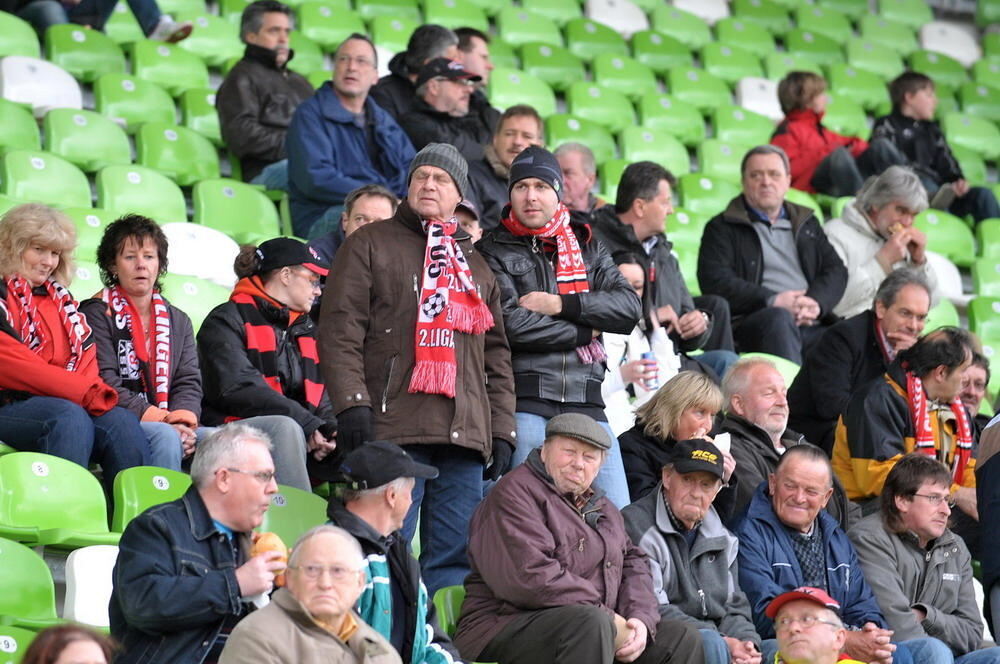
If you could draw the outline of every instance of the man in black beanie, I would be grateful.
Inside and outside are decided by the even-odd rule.
[[[469,519],[481,499],[484,474],[494,480],[509,466],[515,439],[513,380],[498,287],[494,276],[454,217],[454,210],[468,189],[466,161],[452,145],[432,143],[417,153],[410,166],[407,181],[407,196],[390,219],[361,227],[349,236],[337,252],[324,294],[320,314],[319,352],[330,400],[338,416],[338,451],[345,453],[378,438],[403,446],[414,460],[440,469],[438,479],[417,479],[403,531],[408,540],[414,535],[418,510],[422,511],[421,566],[429,595],[444,586],[461,584],[469,570],[466,555]]]
[[[495,273],[500,288],[504,323],[511,349],[516,393],[517,446],[513,463],[521,463],[543,441],[546,422],[556,415],[569,412],[588,414],[606,429],[613,442],[595,483],[619,509],[630,503],[619,446],[607,423],[601,391],[607,360],[600,336],[603,331],[630,334],[641,314],[640,300],[598,241],[594,240],[585,216],[575,217],[561,201],[564,180],[557,159],[543,147],[529,146],[512,160],[508,184],[510,203],[503,209],[500,225],[476,244]]]

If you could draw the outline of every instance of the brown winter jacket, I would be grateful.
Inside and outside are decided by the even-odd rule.
[[[643,621],[652,641],[660,618],[647,556],[629,540],[621,514],[599,490],[581,511],[560,494],[545,469],[538,449],[531,452],[524,464],[504,476],[481,503],[470,524],[469,560],[472,571],[465,581],[466,594],[454,641],[465,659],[477,659],[482,651],[514,618],[526,612],[569,605],[599,606],[612,618],[613,613]]]
[[[364,226],[347,238],[336,254],[328,278],[321,309],[319,329],[319,353],[329,395],[336,414],[355,406],[370,406],[374,411],[375,437],[402,445],[451,443],[481,452],[489,461],[494,437],[515,444],[513,375],[500,304],[500,292],[492,271],[470,242],[468,234],[460,229],[455,233],[484,301],[489,305],[495,325],[483,335],[455,333],[455,353],[458,367],[455,398],[407,391],[415,361],[415,336],[417,309],[426,242],[419,219],[405,200],[391,219]]]

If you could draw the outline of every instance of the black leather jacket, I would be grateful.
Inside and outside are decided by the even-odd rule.
[[[529,311],[518,304],[519,298],[532,291],[558,294],[554,267],[542,247],[543,240],[535,237],[516,237],[501,225],[487,235],[476,245],[494,272],[500,287],[505,328],[511,350],[516,396],[520,399],[542,399],[565,403],[579,403],[602,406],[601,386],[606,370],[606,362],[584,364],[577,355],[576,348],[588,344],[593,337],[593,330],[626,334],[631,332],[641,315],[641,305],[638,297],[622,276],[604,247],[591,235],[590,228],[575,215],[571,223],[579,240],[587,273],[590,292],[563,296],[563,310],[559,316],[550,316]]]

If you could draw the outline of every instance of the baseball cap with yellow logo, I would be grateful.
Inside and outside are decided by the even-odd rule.
[[[723,457],[721,451],[712,443],[703,439],[691,439],[677,442],[672,451],[669,462],[677,473],[683,474],[701,471],[710,473],[723,480],[724,474]]]

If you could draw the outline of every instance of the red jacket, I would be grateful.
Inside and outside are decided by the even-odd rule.
[[[821,123],[822,115],[809,109],[791,111],[777,128],[770,142],[782,148],[787,154],[791,163],[792,187],[806,192],[815,193],[811,180],[817,167],[824,158],[839,147],[847,147],[853,157],[857,157],[868,148],[868,142],[857,137],[845,137],[825,128]]]

